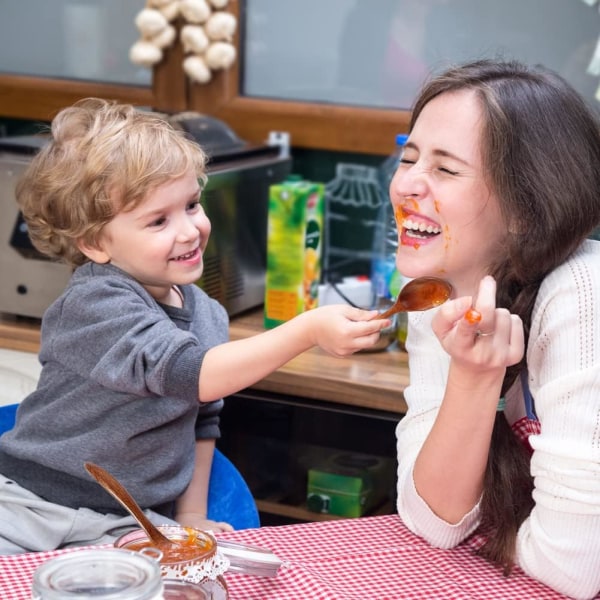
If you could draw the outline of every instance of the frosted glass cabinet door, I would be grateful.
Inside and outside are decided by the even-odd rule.
[[[145,0],[0,0],[0,73],[53,78],[89,80],[143,86],[151,84],[152,71],[130,63],[128,55],[130,46],[140,37],[134,22],[135,16],[145,5]]]
[[[580,0],[245,0],[242,91],[244,96],[399,109],[409,109],[417,91],[429,72],[438,71],[452,63],[484,57],[516,58],[529,63],[540,63],[559,72],[592,103],[599,79],[585,73],[600,33],[600,16],[597,5],[592,7]]]

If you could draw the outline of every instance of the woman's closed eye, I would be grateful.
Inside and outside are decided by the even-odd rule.
[[[454,171],[446,167],[441,166],[437,168],[439,169],[438,170],[444,173],[451,175],[458,175],[458,171]]]
[[[458,175],[459,172],[442,165],[439,166],[425,169],[423,169],[423,172],[432,172],[436,170],[442,173],[450,175]],[[412,160],[405,157],[401,157],[398,163],[405,165],[414,165],[418,162],[416,160]]]

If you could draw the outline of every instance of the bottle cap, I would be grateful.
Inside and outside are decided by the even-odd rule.
[[[408,138],[408,134],[397,134],[396,137],[396,145],[399,146],[403,146],[405,145]]]
[[[293,173],[291,173],[286,177],[285,181],[288,182],[302,182],[304,178],[301,174]]]

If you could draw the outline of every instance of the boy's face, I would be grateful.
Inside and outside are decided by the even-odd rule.
[[[125,212],[121,211],[104,227],[101,236],[101,256],[92,259],[98,262],[107,262],[120,268],[136,279],[157,299],[165,298],[174,284],[181,285],[195,282],[201,277],[203,270],[203,255],[211,230],[211,224],[200,203],[200,187],[195,173],[191,171],[178,179],[170,181],[153,190],[135,209]]]

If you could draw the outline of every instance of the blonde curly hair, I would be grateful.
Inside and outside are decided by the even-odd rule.
[[[159,114],[138,110],[131,105],[88,97],[59,112],[51,124],[51,140],[32,160],[16,188],[16,197],[26,223],[32,243],[41,253],[75,267],[90,260],[78,249],[78,240],[95,247],[102,229],[118,212],[131,210],[140,204],[147,195],[166,182],[177,179],[193,168],[201,184],[206,182],[206,156],[198,144],[187,138],[183,132],[174,128]]]

